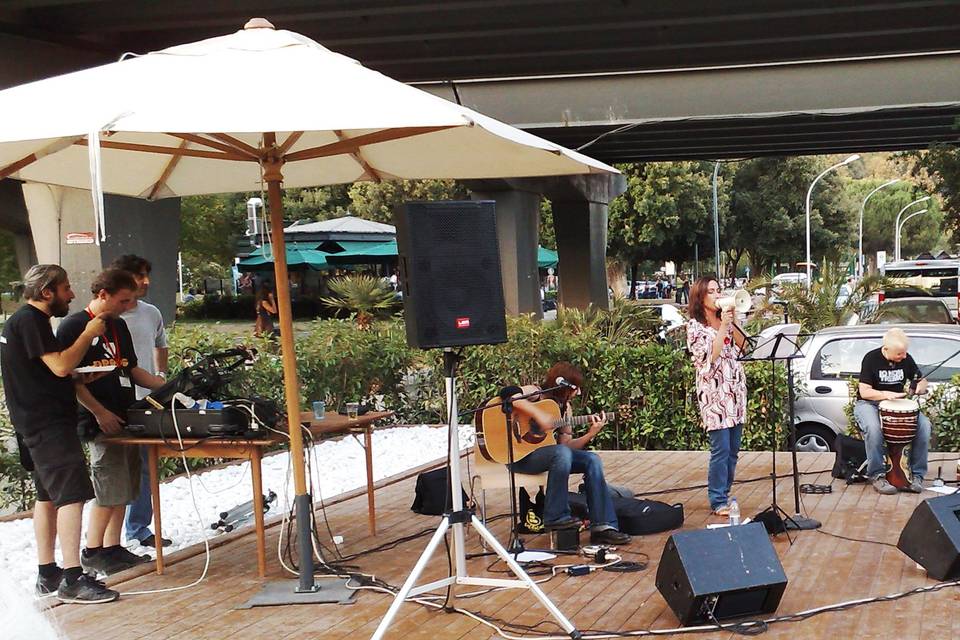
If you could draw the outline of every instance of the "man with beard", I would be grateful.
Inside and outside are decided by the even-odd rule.
[[[49,318],[65,316],[74,297],[66,272],[57,265],[36,265],[27,272],[24,281],[24,295],[27,302],[5,322],[0,340],[0,357],[6,401],[20,447],[21,461],[32,474],[37,494],[33,515],[38,557],[37,595],[56,593],[61,601],[75,603],[101,603],[115,600],[119,594],[81,571],[80,544],[83,503],[94,496],[81,444],[76,431],[77,404],[71,372],[76,368],[93,342],[103,334],[106,326],[102,314],[87,317],[65,350],[53,335]],[[56,566],[55,543],[58,537],[63,557],[63,568]]]
[[[102,316],[107,324],[103,336],[92,343],[80,362],[84,365],[115,367],[104,376],[87,384],[75,384],[77,398],[82,406],[77,424],[81,437],[89,441],[91,472],[96,499],[90,511],[86,546],[81,555],[81,566],[92,573],[109,575],[148,560],[121,547],[120,540],[126,506],[138,497],[140,486],[140,456],[138,448],[111,443],[109,436],[122,433],[127,408],[135,401],[134,385],[154,389],[162,385],[165,380],[139,367],[131,335],[120,315],[132,308],[135,302],[138,285],[130,273],[117,269],[107,269],[97,276],[91,287],[93,298],[85,309],[64,319],[57,332],[61,342],[69,343],[80,333],[89,318]]]
[[[110,264],[111,268],[120,269],[131,273],[138,286],[133,307],[121,316],[126,323],[133,339],[134,349],[140,367],[150,373],[166,378],[168,359],[168,346],[162,314],[158,308],[144,300],[150,285],[150,274],[152,267],[149,261],[137,255],[127,254],[119,257]],[[141,460],[140,492],[136,500],[126,508],[125,536],[128,543],[135,541],[144,546],[153,547],[159,542],[166,548],[173,542],[165,538],[158,539],[149,528],[153,516],[146,447],[139,447]],[[150,390],[137,385],[135,394],[138,400],[149,394]]]

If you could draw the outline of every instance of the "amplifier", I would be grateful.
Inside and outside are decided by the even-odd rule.
[[[255,437],[263,434],[255,423],[252,430],[250,414],[242,409],[228,406],[221,409],[176,408],[177,427],[182,438],[204,438],[214,436]],[[127,411],[127,422],[126,431],[137,436],[162,438],[166,440],[176,441],[177,435],[171,411],[154,409],[132,408]]]

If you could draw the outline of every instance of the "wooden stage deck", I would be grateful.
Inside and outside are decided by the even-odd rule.
[[[352,605],[329,604],[237,609],[263,585],[256,577],[254,534],[245,533],[214,549],[208,577],[200,585],[187,590],[147,596],[126,596],[116,603],[98,606],[57,606],[49,612],[72,640],[157,639],[250,639],[369,638],[392,600],[388,595],[362,590]],[[796,533],[793,545],[781,534],[774,543],[790,582],[777,612],[782,615],[843,601],[903,591],[936,583],[894,547],[843,540],[816,532]],[[635,538],[626,551],[650,554],[649,568],[637,573],[596,572],[584,577],[558,576],[542,586],[551,599],[581,630],[669,629],[678,623],[654,586],[654,576],[667,534]],[[960,616],[955,615],[960,589],[953,588],[811,617],[807,620],[770,625],[765,638],[960,638]],[[833,494],[803,496],[807,514],[824,522],[824,530],[895,544],[903,525],[922,497],[911,494],[880,496],[868,486],[833,481]],[[411,513],[414,480],[410,478],[377,489],[380,534],[374,538],[367,533],[366,502],[361,494],[326,508],[332,531],[345,537],[344,553],[353,553],[437,525],[437,519]],[[708,459],[706,452],[603,452],[608,480],[643,492],[702,484]],[[404,604],[386,638],[472,639],[497,637],[494,631],[465,616],[432,611],[415,604]],[[457,601],[459,606],[529,626],[549,617],[525,592],[510,590]],[[425,537],[355,560],[362,570],[399,586],[427,542]],[[171,587],[192,582],[202,573],[203,553],[168,565],[166,575],[147,574],[123,580],[116,586],[121,592]],[[700,528],[717,519],[709,516],[704,489],[665,494],[660,500],[685,503],[686,528]],[[754,514],[770,503],[769,480],[734,486],[745,516]],[[829,484],[833,454],[800,454],[801,471],[827,471],[803,476],[801,482]],[[742,456],[737,478],[748,479],[769,474],[771,454],[751,451]],[[280,526],[268,528],[268,580],[287,577],[275,558]],[[491,513],[503,513],[509,508],[506,491],[493,491],[486,498]],[[447,563],[442,548],[424,576],[433,580],[446,575]],[[955,469],[956,454],[931,454],[931,468]],[[778,492],[780,503],[792,512],[792,484],[781,479]],[[468,563],[472,574],[484,576],[491,559],[477,558]],[[693,637],[736,638],[729,631],[697,634]],[[506,520],[490,525],[501,540],[505,538]],[[778,455],[778,472],[788,470],[789,455]],[[477,537],[472,534],[467,551],[479,551]],[[531,545],[546,544],[542,539],[531,539]]]

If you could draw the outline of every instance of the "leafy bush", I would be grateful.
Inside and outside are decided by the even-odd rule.
[[[178,318],[200,320],[249,320],[252,328],[255,318],[255,300],[253,295],[245,294],[234,297],[208,294],[204,296],[199,296],[192,300],[179,305],[177,312]],[[292,316],[296,319],[308,319],[332,317],[334,313],[317,298],[298,297],[291,301]]]

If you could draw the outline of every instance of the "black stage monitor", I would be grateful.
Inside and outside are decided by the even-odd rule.
[[[951,494],[925,500],[917,506],[901,533],[897,547],[908,556],[926,569],[929,576],[939,580],[955,579],[960,576],[960,495]]]

